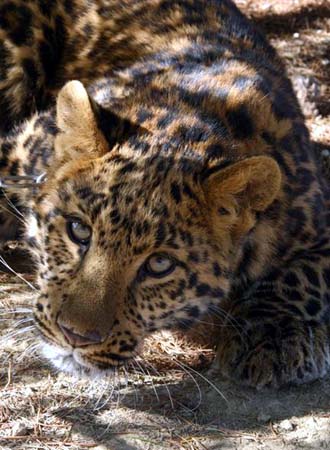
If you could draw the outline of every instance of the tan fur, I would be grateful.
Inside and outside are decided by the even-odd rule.
[[[82,156],[88,158],[101,156],[107,152],[108,148],[106,141],[97,124],[87,92],[82,83],[78,81],[69,81],[61,90],[57,98],[57,122],[60,132],[55,141],[56,155],[59,166],[68,161]]]
[[[209,207],[214,221],[214,229],[217,230],[217,234],[223,233],[226,228],[230,228],[235,238],[242,237],[252,228],[255,223],[255,212],[265,210],[274,200],[279,193],[281,186],[281,172],[279,166],[272,158],[263,156],[256,156],[244,160],[234,164],[227,168],[215,173],[209,178],[205,184],[204,189]],[[226,209],[229,214],[220,218],[218,210],[222,207]]]

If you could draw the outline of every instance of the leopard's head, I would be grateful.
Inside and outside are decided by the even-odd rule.
[[[114,147],[111,151],[97,124],[94,111],[86,91],[80,83],[74,81],[67,84],[60,92],[57,103],[57,123],[60,130],[55,142],[55,160],[47,180],[36,199],[34,212],[29,221],[28,236],[38,263],[38,283],[41,291],[34,308],[35,322],[45,340],[45,353],[57,367],[65,370],[89,373],[95,370],[107,370],[129,361],[138,351],[143,339],[148,333],[161,329],[186,329],[216,309],[229,291],[237,252],[244,238],[256,224],[258,214],[271,204],[279,191],[281,173],[276,163],[268,157],[256,156],[226,165],[220,163],[207,167],[197,158],[189,158],[182,142],[183,150],[170,155],[160,151],[151,136],[151,150],[145,156],[133,149],[132,140]]]

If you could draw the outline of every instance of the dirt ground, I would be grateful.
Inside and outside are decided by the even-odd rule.
[[[144,362],[137,363],[135,373],[125,373],[108,380],[75,380],[64,374],[55,372],[38,356],[35,338],[29,326],[29,309],[35,292],[18,277],[4,274],[0,276],[0,331],[3,335],[0,358],[0,449],[14,449],[18,450],[75,449],[121,450],[150,449],[231,450],[330,449],[330,378],[307,385],[274,391],[268,390],[257,392],[251,389],[241,388],[221,379],[209,369],[213,354],[211,350],[193,348],[168,334],[154,338],[147,348]],[[330,167],[330,0],[237,0],[238,5],[249,15],[255,19],[287,62],[288,71],[300,99],[317,150],[326,167]],[[24,274],[27,281],[31,281],[30,274]]]

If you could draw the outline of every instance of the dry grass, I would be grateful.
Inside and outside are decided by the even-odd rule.
[[[91,383],[87,380],[77,380],[61,373],[55,373],[33,350],[34,336],[31,330],[15,336],[9,336],[1,341],[0,370],[0,449],[106,449],[124,450],[143,449],[229,449],[318,449],[330,447],[330,380],[321,381],[307,387],[293,388],[281,391],[256,393],[251,390],[235,387],[202,369],[209,366],[213,353],[209,350],[192,346],[186,340],[165,333],[150,339],[145,348],[144,357],[135,367],[135,372],[117,374],[115,378]],[[286,61],[289,73],[302,104],[316,149],[330,171],[330,0],[236,0],[240,7],[258,22]],[[12,309],[29,309],[34,294],[22,280],[10,275],[0,275],[0,333],[5,335],[30,323],[17,324],[19,320],[29,318],[29,312],[12,313]]]

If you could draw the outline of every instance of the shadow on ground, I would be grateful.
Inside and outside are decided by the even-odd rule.
[[[73,424],[75,429],[85,436],[93,439],[97,442],[105,444],[116,441],[119,449],[120,437],[122,433],[138,440],[141,435],[148,435],[149,442],[156,445],[162,434],[162,439],[174,439],[173,443],[188,440],[192,435],[196,439],[219,439],[252,436],[269,435],[270,423],[287,421],[293,432],[296,426],[287,419],[318,415],[330,416],[330,380],[326,379],[307,385],[284,388],[278,391],[266,389],[258,392],[252,389],[238,387],[213,375],[207,377],[216,388],[214,388],[194,374],[195,381],[187,380],[177,383],[156,386],[158,401],[153,387],[140,386],[137,391],[129,388],[121,390],[119,401],[108,403],[95,412],[95,407],[98,398],[92,399],[89,406],[82,408],[63,408],[53,411],[53,414]],[[123,447],[127,449],[141,447]],[[223,448],[218,446],[209,448]],[[330,428],[328,436],[330,440]]]

